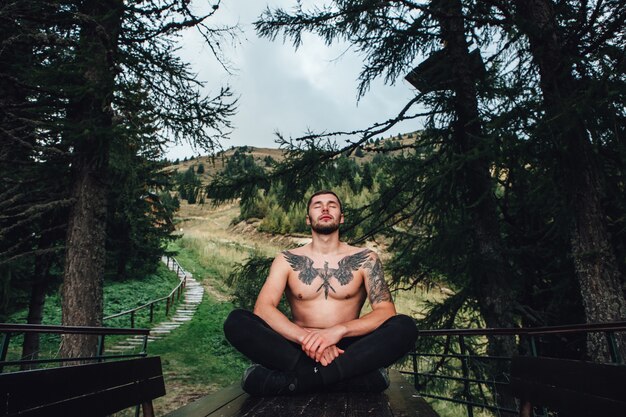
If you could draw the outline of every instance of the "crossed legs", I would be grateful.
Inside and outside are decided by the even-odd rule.
[[[279,371],[278,376],[290,378],[298,381],[298,391],[316,390],[372,372],[391,365],[413,348],[417,335],[417,329],[412,319],[404,315],[397,315],[389,319],[372,332],[364,336],[345,338],[338,343],[339,347],[345,351],[328,366],[321,366],[303,352],[298,344],[288,341],[275,331],[261,318],[246,310],[236,309],[230,313],[224,324],[225,336],[232,345],[252,361],[270,370]]]

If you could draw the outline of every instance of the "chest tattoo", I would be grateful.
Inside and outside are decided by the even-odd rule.
[[[312,259],[306,256],[296,255],[288,251],[283,252],[285,258],[294,271],[298,272],[298,279],[306,285],[311,285],[314,280],[319,276],[323,281],[316,291],[324,290],[325,299],[327,299],[329,291],[336,293],[336,290],[330,285],[330,279],[334,277],[342,286],[347,284],[353,280],[353,272],[359,269],[365,261],[369,259],[370,250],[366,249],[353,255],[347,256],[339,260],[337,268],[329,268],[326,260],[323,268],[314,268]]]

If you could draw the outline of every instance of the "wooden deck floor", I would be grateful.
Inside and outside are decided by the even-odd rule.
[[[242,391],[238,384],[229,387],[210,395],[197,400],[167,415],[166,417],[287,417],[295,416],[312,417],[439,417],[436,413],[403,377],[396,371],[390,371],[391,386],[384,392],[379,394],[363,393],[323,393],[295,396],[267,397],[252,397]]]

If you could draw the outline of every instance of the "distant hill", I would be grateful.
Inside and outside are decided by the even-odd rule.
[[[261,166],[265,165],[265,160],[269,157],[278,162],[284,160],[284,150],[273,148],[265,148],[250,146],[242,146],[240,147],[232,147],[220,153],[213,157],[209,156],[201,156],[179,161],[168,166],[167,170],[176,171],[183,173],[193,166],[196,174],[201,163],[204,167],[204,173],[198,175],[204,184],[208,183],[210,179],[223,169],[228,161],[237,150],[244,150],[253,156],[256,163]],[[420,132],[411,132],[383,138],[379,138],[376,146],[383,148],[393,143],[403,145],[407,145],[413,141],[415,137]],[[371,160],[374,155],[370,152],[363,152],[363,156],[357,157],[354,152],[351,156],[359,162],[367,162]],[[374,146],[373,143],[367,146]]]
[[[223,169],[229,160],[237,150],[245,150],[251,154],[257,164],[262,166],[265,162],[266,158],[270,157],[276,161],[282,161],[284,158],[284,151],[280,149],[266,148],[261,148],[250,146],[244,146],[240,147],[233,147],[220,153],[214,157],[208,156],[202,156],[180,161],[171,165],[166,168],[167,170],[176,171],[183,173],[189,169],[189,167],[194,167],[194,170],[197,174],[200,163],[204,166],[204,173],[198,175],[203,183],[208,183],[210,179]]]

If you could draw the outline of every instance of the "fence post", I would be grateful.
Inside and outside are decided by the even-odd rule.
[[[463,335],[459,335],[459,345],[462,357],[461,362],[462,370],[464,381],[464,396],[466,397],[467,405],[468,417],[473,417],[473,413],[472,396],[470,391],[469,374],[468,355],[465,344]]]
[[[607,341],[609,349],[610,356],[613,363],[622,363],[622,359],[616,344],[615,335],[613,331],[606,331],[605,334],[607,338]]]
[[[4,362],[6,359],[7,354],[10,341],[11,333],[6,332],[8,333],[4,333],[2,337],[2,341],[0,347],[0,361]],[[1,365],[0,366],[0,373],[2,373],[5,366]]]
[[[418,391],[418,393],[421,388],[420,383],[419,385],[418,368],[417,352],[414,352],[412,355],[413,368],[414,374],[414,388]]]
[[[103,357],[104,353],[105,343],[104,344],[105,335],[99,335],[98,338],[98,348],[97,350],[98,362],[102,362],[103,360],[102,355]]]
[[[150,304],[149,321],[151,323],[153,322],[154,314],[154,302],[153,302],[151,303]]]
[[[534,335],[530,335],[530,346],[531,356],[535,357],[539,356],[538,355],[536,344],[536,340]]]

